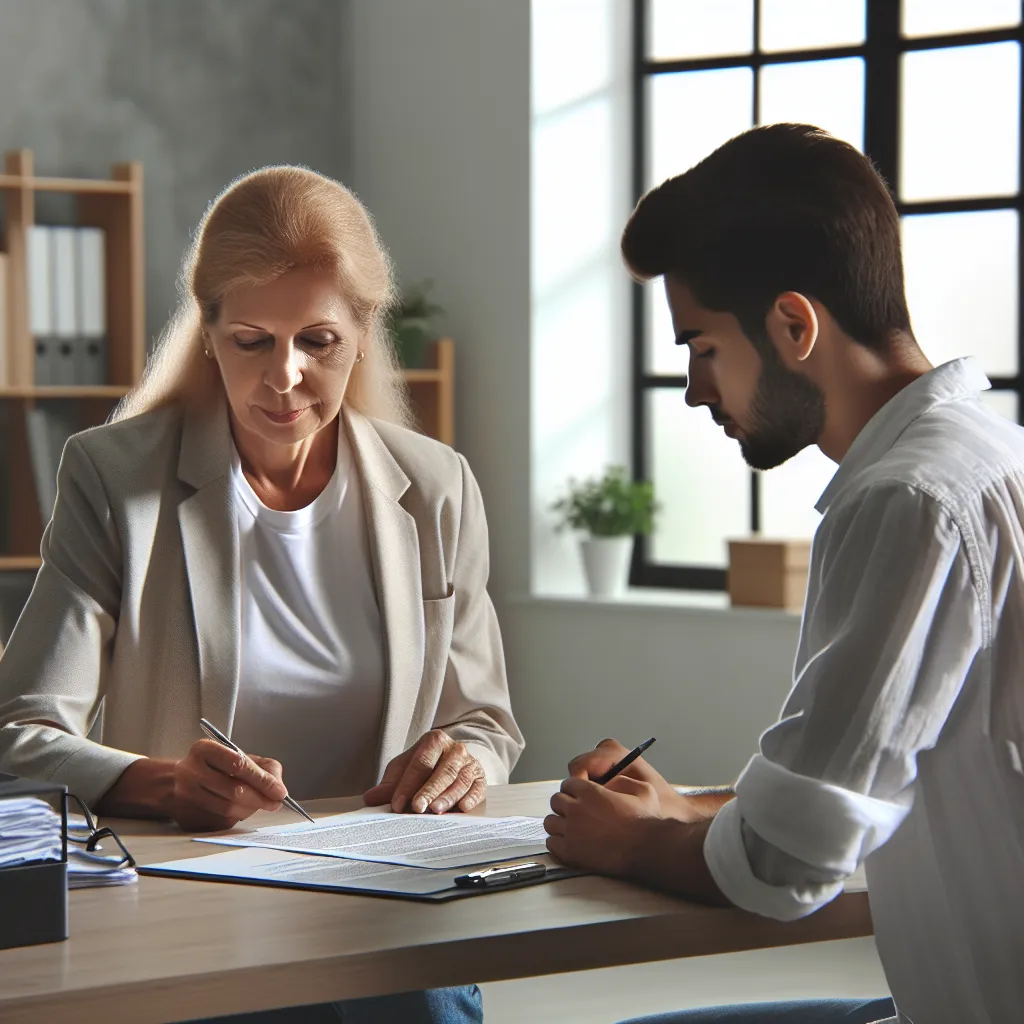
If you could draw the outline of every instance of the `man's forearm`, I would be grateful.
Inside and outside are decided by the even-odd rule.
[[[734,787],[730,786],[698,787],[679,786],[675,789],[686,810],[685,814],[677,815],[683,821],[699,821],[713,818],[723,806],[735,797]]]
[[[704,840],[714,815],[700,821],[688,823],[673,819],[654,820],[647,824],[643,842],[639,843],[628,867],[628,877],[652,888],[692,901],[717,906],[726,906],[730,903],[718,887],[706,864],[703,853]]]

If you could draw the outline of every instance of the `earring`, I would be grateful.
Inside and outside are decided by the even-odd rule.
[[[364,351],[360,350],[357,355],[355,362],[356,364],[360,363],[364,360],[365,356]]]
[[[204,355],[205,355],[207,359],[211,359],[212,355],[208,348],[204,348]]]

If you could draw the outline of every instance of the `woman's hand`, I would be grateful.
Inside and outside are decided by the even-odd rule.
[[[193,743],[187,755],[174,763],[172,792],[170,800],[170,816],[186,831],[214,831],[225,830],[259,810],[279,811],[287,790],[282,780],[282,765],[270,758],[239,754],[210,739],[201,739]]]
[[[407,810],[417,813],[431,812],[440,814],[457,807],[461,811],[469,811],[483,800],[486,794],[486,780],[483,767],[463,743],[455,741],[442,730],[436,729],[427,733],[410,749],[394,758],[389,764],[380,783],[363,794],[365,803],[372,806],[390,803],[393,810],[400,813]]]
[[[171,818],[186,831],[208,831],[225,830],[259,810],[278,810],[287,791],[282,781],[282,766],[274,759],[250,756],[248,760],[209,738],[194,742],[185,758],[178,760],[141,758],[131,763],[97,804],[96,811],[102,816],[123,817]]]

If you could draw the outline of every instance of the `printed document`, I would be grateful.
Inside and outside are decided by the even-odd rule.
[[[541,818],[532,817],[485,818],[459,814],[441,815],[369,814],[358,812],[321,818],[314,822],[281,827],[271,826],[248,832],[199,839],[195,841],[232,846],[254,847],[408,867],[446,869],[533,856],[546,852],[546,836]]]
[[[425,895],[452,889],[454,874],[387,864],[285,853],[272,849],[245,848],[212,855],[149,865],[143,873],[199,875],[214,880],[225,879],[326,889],[349,889],[412,895]]]

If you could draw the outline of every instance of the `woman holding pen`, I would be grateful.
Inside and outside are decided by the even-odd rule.
[[[488,561],[486,524],[479,490],[463,457],[413,431],[399,369],[383,325],[393,294],[391,266],[364,208],[344,186],[305,169],[272,166],[236,181],[211,205],[184,263],[181,301],[138,387],[108,424],[70,439],[59,470],[57,503],[42,542],[42,569],[0,664],[0,771],[61,782],[104,814],[171,818],[190,831],[221,829],[284,800],[364,794],[367,802],[412,812],[468,810],[482,801],[488,783],[504,783],[524,744],[511,712],[498,626],[486,588]],[[479,997],[451,989],[451,999],[420,993],[421,1005],[387,1006],[363,1018],[347,1003],[344,1020],[479,1020]],[[200,718],[224,732],[245,755],[202,735]],[[320,1020],[307,1008],[288,1020]]]

